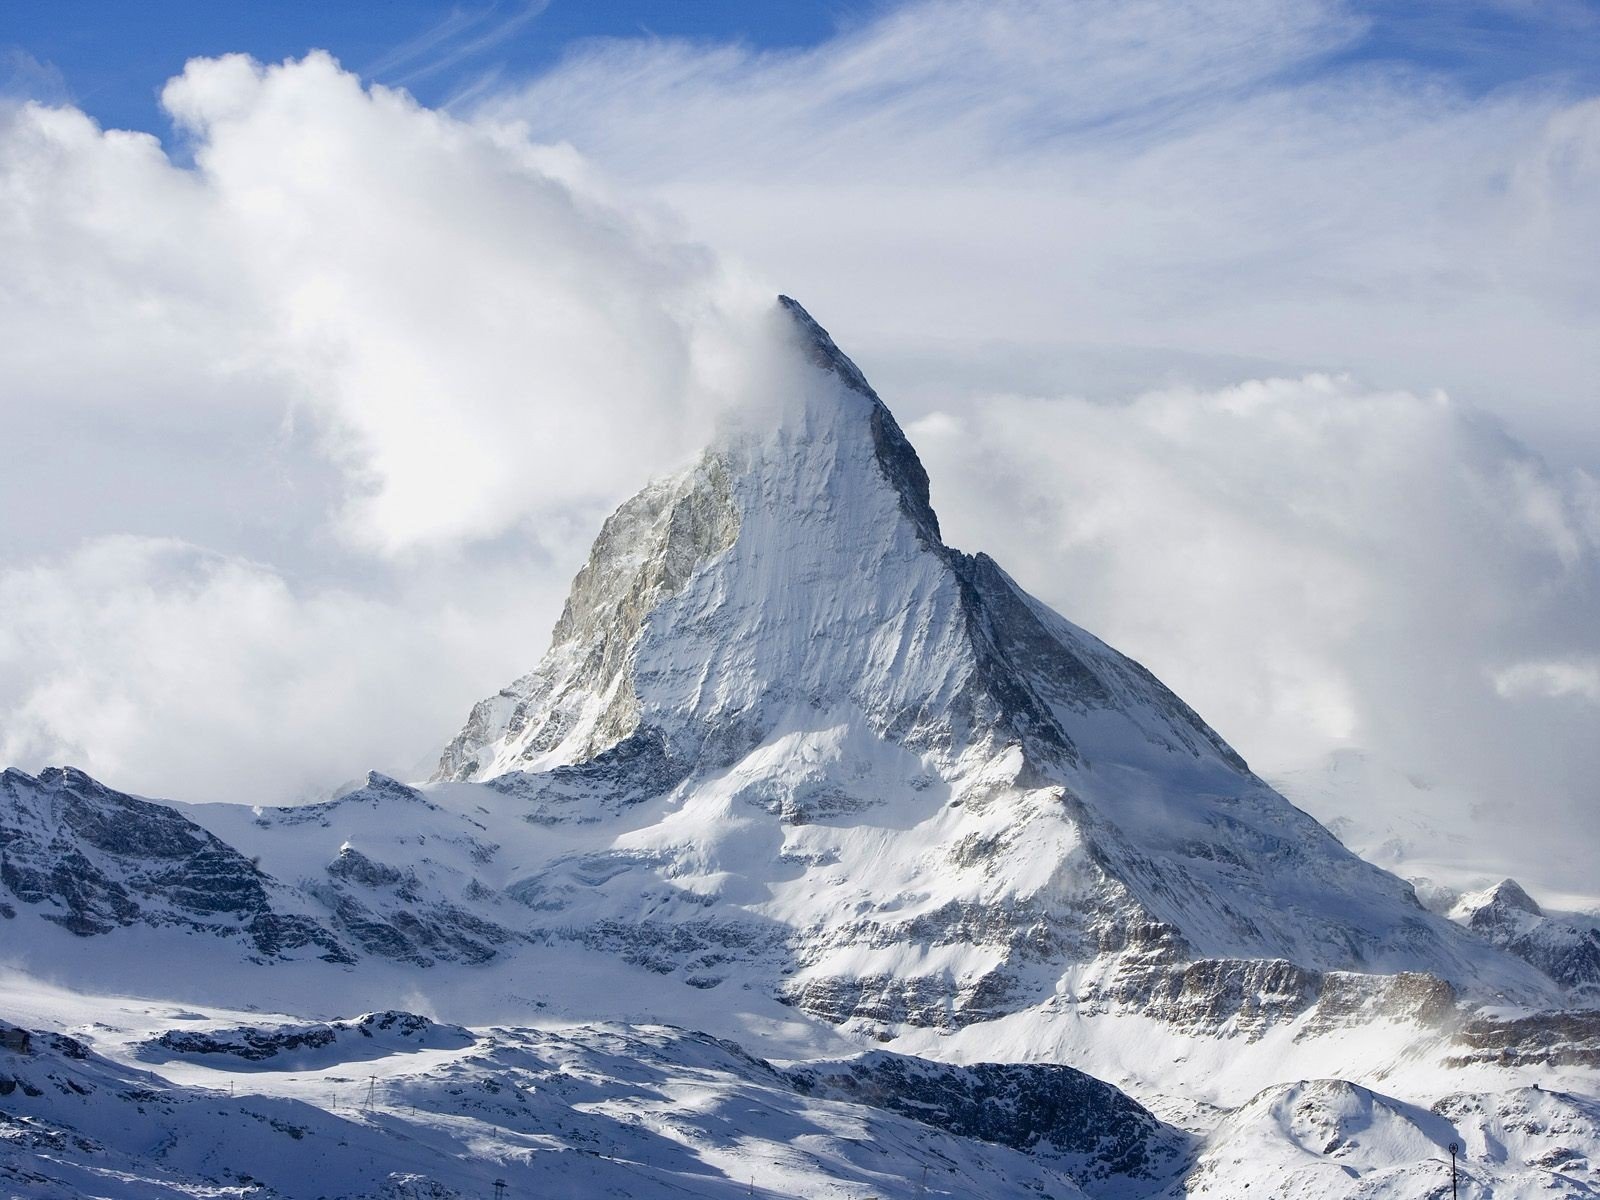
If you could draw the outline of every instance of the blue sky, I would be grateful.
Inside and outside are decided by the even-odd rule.
[[[404,86],[426,104],[438,106],[488,78],[505,85],[544,71],[576,43],[595,38],[679,38],[705,42],[736,42],[752,49],[787,49],[821,44],[840,30],[896,7],[885,0],[519,0],[445,5],[414,0],[387,0],[383,3],[330,3],[306,0],[259,5],[233,0],[167,0],[154,6],[92,0],[66,5],[50,0],[13,0],[0,8],[0,85],[6,92],[77,105],[106,126],[168,133],[157,99],[160,88],[189,58],[239,51],[271,63],[321,47],[370,81]],[[1470,94],[1531,82],[1563,91],[1590,91],[1600,79],[1600,4],[1593,0],[1405,0],[1351,5],[1367,32],[1340,53],[1310,66],[1313,72],[1369,63],[1435,72]]]
[[[313,48],[328,49],[347,67],[376,82],[402,84],[426,104],[438,105],[487,72],[500,71],[513,78],[547,68],[570,45],[583,39],[648,37],[737,40],[756,48],[796,47],[822,42],[841,25],[882,7],[876,0],[791,0],[753,5],[745,0],[563,0],[452,4],[391,0],[380,3],[333,3],[305,0],[268,4],[223,0],[168,0],[152,6],[100,0],[64,5],[48,0],[16,0],[0,8],[0,44],[9,60],[10,91],[44,91],[43,99],[72,101],[107,126],[164,132],[167,124],[157,102],[158,89],[192,57],[243,51],[266,63],[296,57]]]

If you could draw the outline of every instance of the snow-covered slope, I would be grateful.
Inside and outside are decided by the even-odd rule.
[[[1450,1196],[1450,1149],[1456,1146],[1458,1195],[1469,1200],[1535,1200],[1542,1197],[1592,1197],[1600,1194],[1600,1104],[1591,1098],[1527,1087],[1496,1095],[1456,1094],[1422,1108],[1334,1078],[1271,1087],[1229,1116],[1210,1138],[1186,1184],[1191,1197],[1246,1197],[1270,1180],[1269,1195],[1286,1200],[1430,1200]]]
[[[1085,1195],[1047,1157],[948,1133],[884,1109],[803,1093],[775,1069],[709,1037],[672,1029],[588,1029],[557,1033],[491,1027],[437,1051],[389,1045],[390,1054],[327,1055],[317,1062],[228,1061],[168,1070],[171,1078],[102,1056],[72,1037],[40,1031],[26,1053],[0,1049],[0,1195],[21,1200],[236,1198],[307,1200],[337,1196],[413,1200],[458,1200],[492,1196],[497,1178],[510,1196],[680,1198],[813,1196],[818,1198],[982,1196],[1011,1200]]]

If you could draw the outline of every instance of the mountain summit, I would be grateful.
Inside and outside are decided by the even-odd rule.
[[[968,556],[943,544],[925,470],[898,424],[855,365],[795,300],[779,297],[788,337],[803,363],[769,423],[736,429],[683,473],[647,487],[606,521],[538,668],[479,705],[441,758],[438,780],[485,782],[521,798],[544,823],[624,821],[615,871],[592,888],[529,881],[573,919],[605,893],[600,909],[648,940],[688,938],[722,962],[782,946],[784,996],[830,1021],[951,1026],[998,1016],[1067,993],[1085,1001],[1151,999],[1186,988],[1184,967],[1205,960],[1225,991],[1246,992],[1272,975],[1271,990],[1308,1003],[1322,971],[1421,972],[1474,989],[1538,992],[1538,979],[1421,908],[1408,885],[1359,859],[1250,772],[1244,760],[1148,670],[1052,612],[984,555]],[[657,898],[628,918],[629,897]]]

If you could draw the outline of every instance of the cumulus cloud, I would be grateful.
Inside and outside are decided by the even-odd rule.
[[[194,61],[162,93],[184,142],[178,162],[149,134],[101,130],[78,110],[27,103],[0,108],[0,372],[6,379],[7,472],[0,473],[0,758],[29,767],[66,759],[153,793],[290,799],[373,766],[406,772],[447,736],[475,697],[524,669],[541,651],[562,590],[601,514],[630,491],[702,444],[713,415],[738,391],[742,349],[766,305],[703,250],[675,236],[649,205],[621,206],[571,149],[537,143],[511,124],[455,121],[386,88],[367,88],[323,53],[269,68],[240,56]]]
[[[625,213],[608,201],[571,151],[533,143],[515,127],[463,123],[420,107],[401,92],[364,87],[325,55],[268,68],[239,56],[195,61],[165,89],[162,101],[191,141],[194,169],[175,166],[152,136],[98,130],[78,111],[27,105],[7,115],[4,318],[10,331],[4,364],[33,404],[86,410],[131,424],[186,424],[223,409],[225,425],[254,404],[279,422],[286,410],[313,422],[307,437],[340,474],[341,537],[381,554],[497,536],[582,500],[611,498],[700,441],[714,403],[697,359],[715,339],[719,306],[735,289],[703,251],[663,235],[647,213]]]

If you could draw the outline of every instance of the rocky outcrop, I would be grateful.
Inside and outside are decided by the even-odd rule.
[[[647,617],[664,600],[676,594],[701,564],[726,548],[738,534],[738,516],[731,499],[727,464],[716,454],[707,454],[691,472],[648,488],[618,509],[604,524],[588,560],[573,582],[567,603],[553,633],[551,650],[536,670],[475,707],[460,735],[444,750],[435,778],[452,780],[487,778],[534,766],[542,758],[564,748],[568,762],[588,761],[621,744],[639,727],[639,706],[631,673],[633,653]]]
[[[1072,1177],[1093,1194],[1110,1178],[1153,1183],[1175,1177],[1189,1164],[1190,1136],[1165,1124],[1119,1090],[1068,1066],[1036,1063],[949,1065],[883,1052],[871,1052],[852,1059],[808,1064],[786,1072],[800,1092],[888,1109],[950,1133],[1065,1158]]]
[[[0,882],[19,907],[84,938],[135,925],[191,930],[217,937],[242,939],[257,955],[268,959],[313,956],[334,962],[352,962],[350,952],[330,930],[303,911],[303,903],[236,850],[168,806],[115,792],[77,770],[50,768],[36,778],[12,769],[0,774]]]
[[[1542,1012],[1513,1017],[1479,1015],[1465,1022],[1456,1035],[1447,1063],[1452,1066],[1491,1064],[1507,1066],[1574,1066],[1600,1068],[1600,1010],[1581,1010]]]
[[[1600,921],[1592,918],[1548,916],[1515,880],[1507,879],[1489,889],[1461,897],[1449,914],[1486,940],[1525,961],[1582,998],[1600,1001]]]
[[[474,1036],[459,1026],[439,1024],[427,1017],[398,1010],[384,1010],[346,1021],[265,1027],[249,1026],[203,1030],[169,1030],[140,1047],[140,1057],[157,1062],[173,1057],[224,1058],[244,1063],[260,1064],[293,1058],[301,1068],[322,1061],[333,1063],[426,1049],[458,1049],[474,1045]]]

